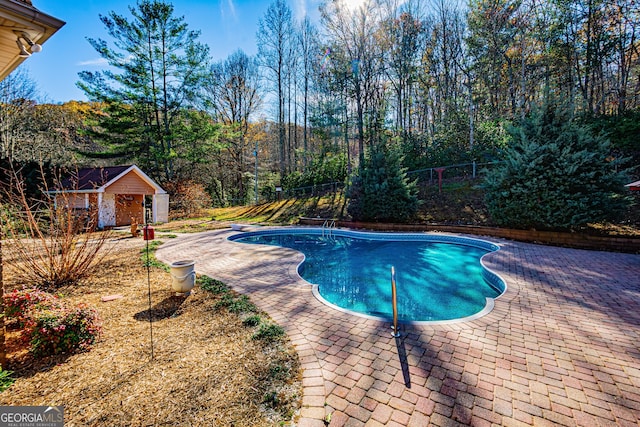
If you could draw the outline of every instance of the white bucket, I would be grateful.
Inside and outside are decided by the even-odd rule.
[[[176,261],[170,265],[170,271],[172,278],[172,289],[178,294],[189,293],[194,286],[196,277],[195,266],[195,261],[191,260],[183,260],[181,261]]]

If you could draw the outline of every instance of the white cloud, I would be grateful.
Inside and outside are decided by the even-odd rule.
[[[235,22],[237,19],[236,8],[234,2],[234,0],[226,0],[226,2],[220,2],[220,12],[223,19],[226,19],[227,15],[228,11],[230,16]]]
[[[298,20],[302,20],[306,16],[308,12],[307,7],[306,0],[293,0],[293,14],[295,19]]]
[[[322,0],[291,0],[292,4],[292,10],[294,18],[298,21],[302,21],[306,16],[310,19],[312,23],[317,24],[320,18],[319,9]]]
[[[346,5],[347,9],[352,12],[359,10],[365,6],[366,0],[343,0],[343,4]]]
[[[79,62],[77,65],[82,66],[103,66],[108,65],[108,61],[104,58],[95,58],[97,59],[93,59]]]

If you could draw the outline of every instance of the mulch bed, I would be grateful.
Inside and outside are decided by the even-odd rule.
[[[90,279],[74,286],[60,289],[64,298],[73,303],[85,303],[96,308],[102,318],[103,334],[89,352],[34,359],[19,339],[21,332],[9,323],[7,333],[8,363],[16,381],[12,387],[0,394],[0,405],[65,405],[65,426],[181,426],[185,425],[244,426],[287,425],[300,407],[301,379],[297,354],[286,339],[270,343],[252,338],[257,328],[242,325],[242,316],[214,306],[220,297],[196,287],[188,297],[176,296],[172,290],[170,274],[158,268],[150,269],[150,281],[140,258],[140,251],[144,244],[141,238],[115,238],[106,247],[109,252]],[[6,289],[19,284],[11,282],[11,268],[6,261],[11,259],[10,253],[5,259]],[[123,296],[103,302],[102,297],[115,295]],[[151,284],[151,311],[149,311],[148,288]],[[153,359],[151,355],[151,326],[153,335]]]

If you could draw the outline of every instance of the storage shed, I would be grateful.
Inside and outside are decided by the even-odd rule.
[[[65,203],[76,209],[82,209],[97,217],[97,224],[99,228],[130,225],[133,217],[139,225],[145,222],[145,211],[153,223],[168,222],[169,195],[156,183],[139,168],[135,165],[121,166],[80,169],[74,174],[64,179],[61,184],[61,188],[48,192],[56,197],[56,203]]]

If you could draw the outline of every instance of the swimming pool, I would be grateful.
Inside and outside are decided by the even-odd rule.
[[[506,284],[502,279],[483,265],[481,257],[500,248],[496,244],[483,240],[453,236],[416,233],[373,233],[338,229],[330,231],[316,228],[279,228],[241,233],[230,236],[229,240],[245,243],[273,245],[294,249],[304,254],[305,260],[297,267],[301,277],[313,285],[314,295],[323,302],[337,309],[362,316],[388,320],[392,317],[391,296],[391,265],[396,269],[398,316],[401,322],[407,323],[464,321],[486,314],[493,306],[493,300],[505,292]]]

